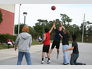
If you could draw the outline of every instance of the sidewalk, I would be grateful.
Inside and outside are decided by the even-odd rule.
[[[1,60],[12,58],[18,56],[18,51],[15,51],[14,48],[9,48],[11,49],[4,49],[0,50],[0,55],[1,53],[0,57],[0,61]],[[42,49],[42,45],[32,45],[30,49],[30,52],[33,53],[38,52],[36,51],[41,51]]]

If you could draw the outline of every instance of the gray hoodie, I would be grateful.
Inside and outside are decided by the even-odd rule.
[[[30,51],[30,47],[32,43],[32,37],[29,33],[25,32],[23,32],[19,34],[15,42],[15,46],[17,46],[19,51],[22,52],[29,52]]]

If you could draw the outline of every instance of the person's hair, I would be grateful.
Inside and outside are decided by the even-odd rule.
[[[75,41],[77,37],[76,36],[75,34],[72,34],[72,40]]]
[[[49,32],[49,29],[45,28],[45,33]]]
[[[23,25],[22,32],[29,32],[29,27],[25,25],[24,27]]]

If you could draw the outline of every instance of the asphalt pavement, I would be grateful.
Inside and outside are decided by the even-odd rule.
[[[51,55],[51,63],[49,64],[47,64],[47,58],[45,58],[45,60],[44,64],[41,64],[41,59],[42,49],[42,45],[35,45],[30,47],[32,48],[30,49],[31,53],[32,65],[62,65],[63,63],[63,57],[62,48],[62,44],[60,47],[60,52],[58,60],[57,58],[57,54],[56,49],[54,49]],[[87,64],[85,65],[92,65],[92,43],[78,43],[79,47],[79,50],[80,54],[78,55],[80,55],[78,59],[78,62],[85,63]],[[17,55],[18,51],[14,51],[14,49],[6,49],[4,50],[0,50],[0,65],[16,65],[17,61],[17,57],[18,53]],[[24,56],[22,63],[24,65],[26,65],[26,61]],[[69,56],[68,54],[69,58],[70,60],[70,56],[72,51],[69,51]],[[71,47],[71,43],[69,46]]]

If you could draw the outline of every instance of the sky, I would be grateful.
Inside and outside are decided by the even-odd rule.
[[[79,25],[80,26],[84,19],[84,13],[85,15],[85,21],[89,21],[92,22],[92,4],[23,4],[20,6],[20,19],[19,16],[19,4],[16,4],[15,9],[15,19],[14,23],[17,24],[20,22],[20,23],[24,23],[24,19],[23,12],[27,12],[26,20],[26,24],[30,26],[34,26],[38,19],[42,19],[46,20],[46,18],[49,22],[51,20],[60,19],[61,20],[60,14],[65,14],[69,16],[72,20],[71,24],[70,22],[71,26],[73,24]],[[53,11],[52,9],[51,11],[51,6],[53,6],[54,5],[56,8],[57,9]],[[18,19],[19,17],[19,21]]]

